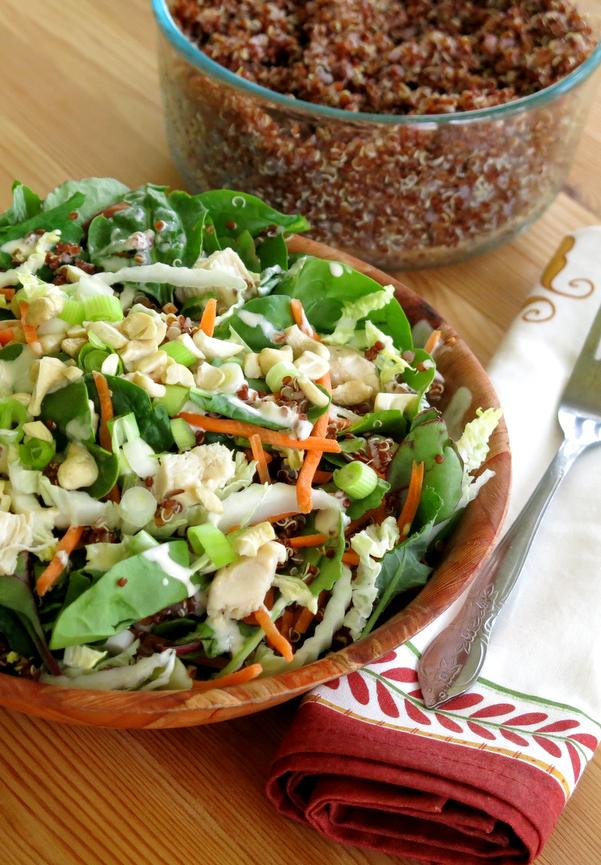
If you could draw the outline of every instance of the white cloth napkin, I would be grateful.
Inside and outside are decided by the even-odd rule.
[[[557,491],[536,538],[519,581],[495,625],[481,678],[545,702],[579,710],[591,718],[590,732],[598,738],[601,715],[601,445],[581,456]],[[509,431],[513,463],[513,486],[506,527],[516,518],[561,443],[561,431],[557,421],[557,409],[560,398],[601,302],[601,225],[579,230],[565,238],[495,354],[488,370],[500,398]],[[420,652],[454,616],[462,599],[412,641]]]

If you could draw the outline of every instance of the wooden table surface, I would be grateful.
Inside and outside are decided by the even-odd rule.
[[[296,709],[292,704],[241,720],[198,729],[158,732],[121,732],[61,727],[0,710],[0,862],[4,865],[168,865],[256,863],[263,865],[306,865],[326,861],[331,865],[384,865],[398,860],[332,844],[311,831],[276,816],[263,797],[263,785],[273,753]],[[110,174],[133,186],[146,181],[182,185],[166,147],[156,69],[154,24],[147,0],[2,0],[0,7],[0,55],[2,63],[2,89],[0,101],[0,210],[8,204],[10,183],[16,177],[42,193],[68,177]],[[509,246],[459,266],[411,274],[405,279],[462,332],[483,362],[487,361],[563,234],[580,226],[601,222],[601,95],[599,91],[567,188],[537,224]],[[537,865],[592,865],[601,861],[601,753],[585,775]]]

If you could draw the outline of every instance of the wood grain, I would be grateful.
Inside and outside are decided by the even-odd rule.
[[[186,730],[143,732],[71,729],[1,710],[0,861],[9,865],[152,865],[168,860],[171,865],[255,863],[266,865],[329,863],[333,865],[389,865],[398,860],[333,845],[306,829],[276,817],[263,799],[262,788],[270,759],[294,711],[293,703],[261,714],[215,726]],[[181,181],[170,160],[164,139],[154,51],[154,27],[146,0],[4,0],[0,5],[0,49],[3,62],[3,84],[0,114],[0,206],[5,206],[10,182],[16,176],[42,192],[69,176],[112,174],[133,185],[149,179],[176,185]],[[410,275],[404,280],[429,301],[466,337],[482,362],[486,362],[564,233],[601,220],[601,97],[599,93],[566,190],[532,229],[509,245],[463,265]],[[601,860],[601,754],[586,773],[537,865],[591,865]]]

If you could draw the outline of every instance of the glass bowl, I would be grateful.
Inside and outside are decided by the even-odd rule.
[[[174,159],[191,190],[227,187],[256,194],[283,211],[304,213],[312,224],[312,236],[386,269],[403,270],[453,263],[505,242],[536,219],[558,194],[570,167],[592,97],[593,74],[601,63],[601,41],[587,60],[561,81],[534,94],[500,106],[456,114],[413,116],[355,113],[298,100],[254,84],[212,61],[181,32],[170,13],[168,0],[152,0],[159,29],[159,61],[169,143]],[[578,5],[589,17],[597,34],[601,34],[600,0],[589,0]]]

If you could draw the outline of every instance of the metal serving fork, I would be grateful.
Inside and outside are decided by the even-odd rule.
[[[601,443],[601,311],[600,307],[560,401],[558,417],[564,436],[562,444],[529,500],[508,531],[481,568],[461,610],[425,650],[418,665],[418,677],[426,706],[435,707],[465,692],[476,679],[483,665],[492,628],[497,617],[518,579],[543,516],[557,488],[577,458],[590,446]]]

